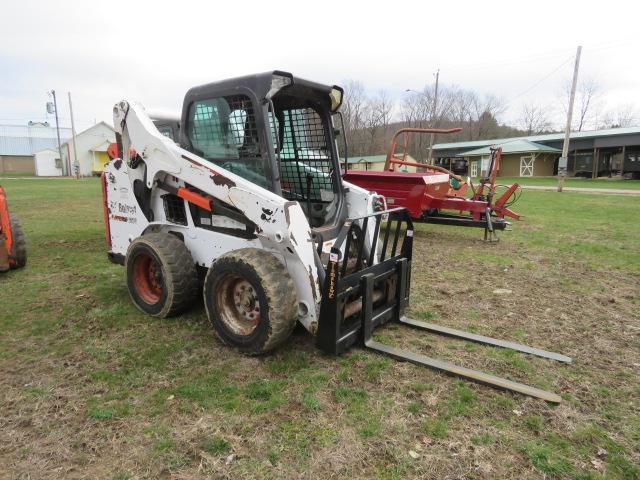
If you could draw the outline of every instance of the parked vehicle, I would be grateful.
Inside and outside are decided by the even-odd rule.
[[[558,395],[376,342],[372,337],[373,329],[391,322],[567,362],[570,358],[537,349],[408,319],[404,314],[409,298],[414,225],[406,208],[385,209],[383,197],[347,182],[341,176],[332,116],[342,105],[343,89],[301,79],[285,72],[275,71],[208,84],[190,89],[183,102],[179,145],[161,133],[141,105],[121,100],[113,109],[120,157],[107,164],[103,178],[104,211],[110,260],[125,266],[128,291],[134,304],[146,314],[163,317],[179,314],[192,306],[197,295],[203,296],[207,316],[220,341],[247,354],[263,354],[283,345],[298,321],[314,336],[318,349],[338,355],[354,345],[503,389],[509,389],[559,403]]]

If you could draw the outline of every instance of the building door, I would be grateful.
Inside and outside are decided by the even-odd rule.
[[[483,178],[488,177],[489,173],[488,171],[489,169],[490,157],[482,157],[481,161],[480,170],[480,174]]]
[[[109,162],[109,158],[106,152],[94,151],[93,154],[92,170],[91,174],[98,176],[103,172],[105,164]]]
[[[531,156],[520,157],[520,177],[532,177],[534,169],[534,161],[535,157]]]
[[[471,176],[472,178],[476,178],[478,175],[478,162],[476,161],[472,161],[471,164]]]

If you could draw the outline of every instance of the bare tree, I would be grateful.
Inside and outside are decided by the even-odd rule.
[[[503,114],[506,109],[506,104],[501,98],[491,94],[481,98],[473,93],[471,106],[472,118],[476,124],[477,138],[487,138],[497,134],[498,120],[499,115]]]
[[[596,102],[601,93],[601,87],[595,79],[591,78],[582,82],[579,92],[579,100],[578,107],[579,105],[578,118],[578,131],[581,131],[585,125],[585,122],[589,119],[588,114],[592,114],[597,110],[598,106]]]
[[[606,113],[603,121],[603,125],[605,128],[626,127],[637,125],[640,123],[640,115],[635,106],[631,104],[618,106],[617,108],[610,110]]]
[[[577,86],[574,107],[573,123],[572,128],[578,131],[582,131],[588,124],[594,122],[597,118],[602,106],[601,98],[603,93],[600,83],[593,77],[588,77],[583,80],[579,81]],[[563,92],[563,107],[565,114],[567,111],[572,83],[568,80],[565,84]]]
[[[400,107],[400,112],[404,127],[423,128],[429,127],[434,95],[434,87],[430,84],[421,92],[411,92],[405,96]],[[427,142],[424,135],[413,135],[410,142],[409,149],[419,160],[422,156]]]
[[[520,127],[526,131],[527,135],[537,134],[543,132],[551,127],[551,122],[548,113],[548,108],[534,103],[525,103],[522,107],[520,117],[518,121]]]
[[[376,110],[380,119],[381,126],[386,129],[391,122],[395,105],[395,103],[388,92],[384,90],[380,90],[377,95],[372,101],[372,106],[374,110]]]
[[[344,103],[342,109],[345,126],[345,135],[349,144],[349,150],[352,155],[368,155],[384,153],[396,128],[407,127],[425,128],[431,126],[438,128],[463,127],[463,132],[445,136],[447,141],[472,140],[502,136],[506,137],[521,133],[515,129],[498,123],[506,108],[504,100],[495,95],[481,95],[474,91],[455,86],[440,85],[437,107],[433,112],[434,85],[427,85],[421,92],[411,92],[404,94],[397,108],[393,99],[387,91],[380,91],[374,96],[367,95],[364,85],[358,81],[350,80],[345,83]],[[410,154],[419,161],[426,158],[429,137],[424,135],[413,135],[409,147]],[[436,143],[441,139],[435,138]],[[540,125],[535,129],[541,129]]]
[[[400,114],[403,121],[410,127],[423,128],[428,120],[433,98],[433,94],[430,87],[428,87],[422,92],[409,92],[403,99],[400,108]]]
[[[354,130],[361,127],[363,109],[367,100],[363,83],[356,80],[349,80],[345,82],[344,91],[344,102],[341,109],[344,120],[346,130]]]
[[[351,153],[356,154],[360,153],[363,147],[359,132],[363,129],[366,113],[368,100],[362,82],[354,80],[349,80],[345,82],[344,93],[344,101],[341,110],[344,120],[345,126],[345,130],[344,134],[350,147]]]
[[[368,134],[368,152],[375,153],[382,151],[377,140],[381,135],[384,140],[384,136],[391,121],[394,104],[388,92],[381,90],[376,97],[369,99],[364,110],[363,121],[363,125]]]

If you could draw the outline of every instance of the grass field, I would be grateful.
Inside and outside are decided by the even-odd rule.
[[[123,268],[107,262],[98,180],[3,180],[12,210],[20,216],[29,239],[29,264],[0,278],[0,478],[112,478],[277,478],[484,479],[495,478],[640,479],[640,221],[640,197],[526,191],[515,208],[526,216],[495,244],[483,244],[479,230],[427,225],[417,226],[414,254],[410,316],[557,351],[571,356],[575,363],[568,365],[390,326],[377,331],[381,340],[555,391],[564,397],[560,406],[458,380],[409,364],[399,363],[357,348],[337,359],[319,353],[306,332],[295,332],[290,342],[274,355],[247,358],[221,345],[213,336],[200,304],[184,316],[163,321],[142,315],[129,301]],[[495,288],[511,289],[512,294],[494,295]]]
[[[565,180],[565,187],[586,188],[640,190],[640,180],[632,180],[617,178],[605,178],[591,179],[567,177]],[[559,184],[557,177],[498,177],[498,183],[507,184],[517,183],[521,185],[530,186],[548,186],[555,187]]]

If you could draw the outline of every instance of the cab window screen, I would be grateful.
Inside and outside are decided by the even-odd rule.
[[[280,163],[281,183],[284,196],[290,199],[323,203],[328,203],[334,200],[333,169],[333,160],[331,150],[327,143],[326,124],[319,112],[311,107],[280,109],[276,105],[276,118],[269,116],[272,138],[275,147],[277,143],[276,135],[280,134],[281,150],[279,155]]]
[[[226,169],[262,186],[267,186],[263,161],[261,153],[254,111],[251,101],[245,94],[203,100],[195,102],[191,105],[189,112],[189,122],[187,133],[194,153]]]

